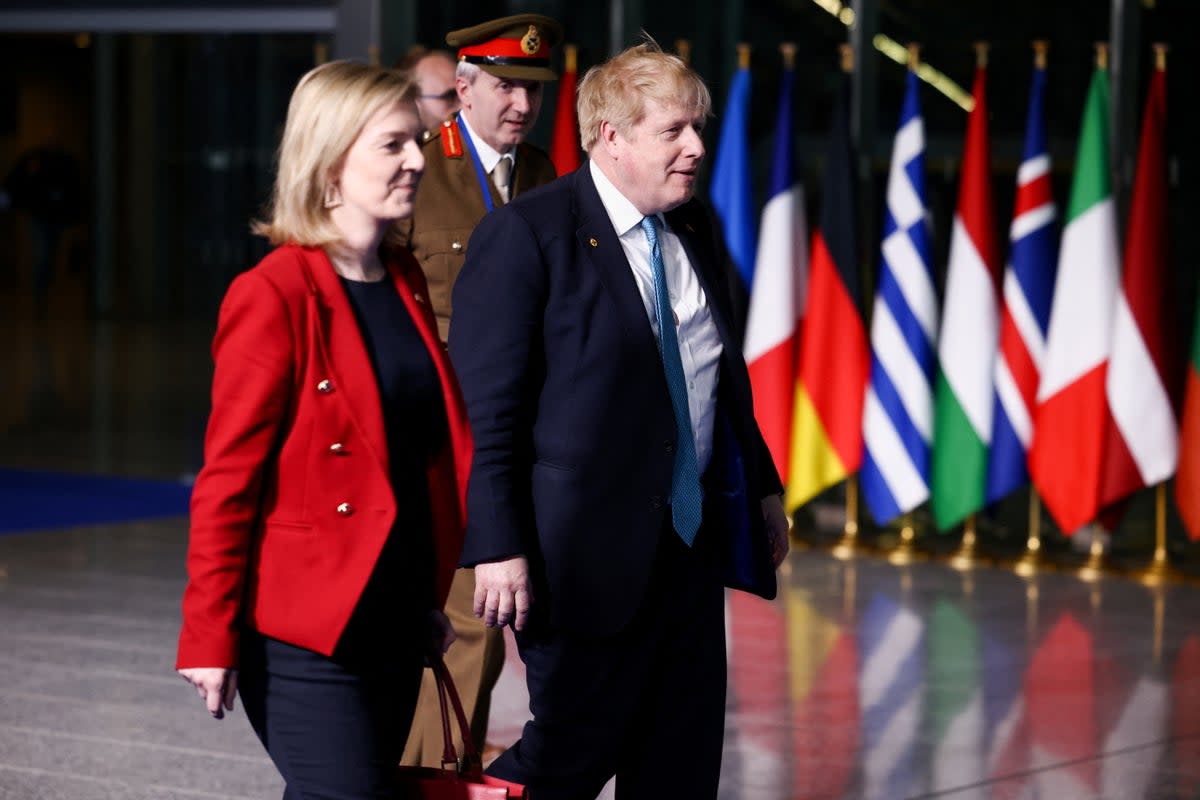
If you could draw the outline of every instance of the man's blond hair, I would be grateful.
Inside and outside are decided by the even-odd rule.
[[[413,103],[417,88],[409,77],[398,71],[351,61],[342,60],[325,63],[311,70],[300,79],[290,99],[286,122],[277,157],[277,172],[268,214],[265,219],[254,222],[251,229],[275,244],[290,242],[307,246],[331,246],[341,241],[343,235],[333,222],[324,201],[330,182],[341,172],[347,153],[373,114],[391,103]]]
[[[680,107],[704,117],[709,116],[711,109],[711,95],[702,78],[679,57],[664,52],[651,38],[641,44],[629,48],[605,62],[590,69],[579,84],[577,92],[577,111],[582,149],[589,153],[599,138],[601,122],[607,121],[623,135],[628,136],[630,129],[645,117],[647,100],[653,100],[666,107]]]

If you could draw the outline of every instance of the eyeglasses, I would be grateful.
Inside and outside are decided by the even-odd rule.
[[[451,88],[440,94],[427,94],[423,93],[417,95],[420,99],[439,100],[443,102],[452,102],[457,100],[457,92],[455,88]]]

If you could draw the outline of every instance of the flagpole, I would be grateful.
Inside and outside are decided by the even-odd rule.
[[[843,527],[843,536],[830,553],[839,560],[849,560],[854,558],[856,554],[857,535],[859,531],[858,514],[858,483],[856,475],[851,475],[846,479],[845,510],[846,520]]]
[[[894,565],[907,565],[913,563],[916,559],[914,517],[912,510],[904,513],[901,519],[900,539],[895,549],[887,555],[887,560]],[[910,43],[907,48],[908,56],[908,69],[914,73],[918,71],[920,43]]]
[[[977,562],[975,551],[977,539],[976,522],[976,513],[971,513],[965,519],[961,543],[958,550],[949,561],[951,567],[960,571],[968,571],[974,568]],[[987,69],[989,44],[983,41],[973,43],[976,59],[976,69]]]
[[[1041,521],[1040,499],[1036,487],[1030,482],[1029,491],[1027,544],[1024,552],[1013,568],[1015,573],[1024,578],[1033,578],[1041,568],[1041,539],[1040,535]],[[1032,44],[1035,70],[1045,70],[1047,65],[1047,56],[1049,44],[1047,40],[1034,40]]]
[[[1084,565],[1076,573],[1081,580],[1091,583],[1099,581],[1103,575],[1103,564],[1104,546],[1101,526],[1096,522],[1091,522],[1089,526],[1091,533],[1091,539],[1088,558]],[[1095,63],[1098,70],[1108,70],[1108,42],[1096,42],[1095,46],[1096,54]]]
[[[1156,486],[1155,525],[1155,547],[1151,562],[1147,568],[1135,574],[1136,579],[1148,586],[1159,586],[1176,577],[1168,559],[1166,522],[1167,500],[1167,492],[1166,481],[1162,481]],[[1168,46],[1162,43],[1155,43],[1153,47],[1155,58],[1155,67],[1157,71],[1165,72]]]
[[[1132,574],[1135,579],[1147,586],[1157,587],[1162,585],[1176,577],[1175,572],[1169,562],[1166,543],[1167,484],[1165,480],[1155,486],[1155,545],[1151,563],[1144,569]]]
[[[675,50],[680,59],[686,64],[690,64],[691,50],[691,44],[688,39],[680,38],[675,41]]]
[[[887,555],[887,560],[892,564],[902,566],[910,564],[916,560],[915,541],[914,514],[910,511],[903,514],[901,521],[900,539],[895,549]]]
[[[949,565],[954,569],[965,572],[974,568],[977,564],[975,549],[977,539],[976,526],[976,515],[972,513],[965,518],[962,538],[959,550],[950,558]]]
[[[859,501],[859,487],[857,475],[849,475],[846,480],[845,499],[845,520],[842,538],[832,550],[832,555],[840,560],[848,560],[856,557],[858,546],[857,539],[859,531],[858,509]],[[840,68],[844,74],[851,74],[853,70],[854,54],[852,44],[840,44],[839,48]]]
[[[1039,497],[1035,488],[1031,484],[1030,489],[1028,535],[1026,549],[1024,553],[1014,566],[1014,570],[1020,577],[1029,578],[1035,576],[1041,568],[1041,557],[1040,526],[1041,518]]]

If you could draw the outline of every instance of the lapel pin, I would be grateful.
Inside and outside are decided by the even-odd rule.
[[[589,244],[593,247],[597,247],[598,245],[598,240],[595,238],[590,238],[589,240]]]

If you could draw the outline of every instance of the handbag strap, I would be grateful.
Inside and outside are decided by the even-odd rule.
[[[454,683],[441,657],[431,658],[431,665],[438,688],[439,702],[443,726],[444,749],[443,756],[443,768],[448,764],[455,764],[460,774],[476,774],[482,771],[481,762],[463,706]],[[447,706],[447,699],[454,713],[463,739],[462,764],[459,764],[458,755],[451,732],[450,710]]]

